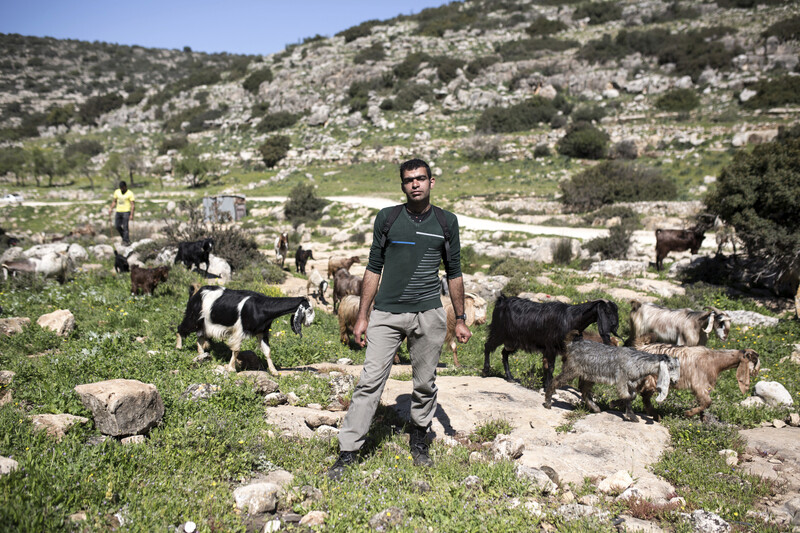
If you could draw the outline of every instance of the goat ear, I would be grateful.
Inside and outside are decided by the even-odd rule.
[[[301,304],[296,310],[294,314],[291,322],[291,326],[294,333],[298,335],[302,338],[302,326],[305,316],[305,309]]]
[[[668,363],[662,360],[659,364],[659,372],[657,380],[657,385],[658,395],[655,400],[658,404],[664,401],[668,395],[670,383],[670,377]]]
[[[712,331],[714,324],[714,315],[713,311],[709,311],[701,318],[705,319],[708,318],[708,322],[706,326],[703,330],[705,333],[709,333]]]
[[[739,387],[743,395],[747,395],[750,387],[750,381],[751,365],[753,363],[745,350],[740,353],[740,360],[736,374]]]

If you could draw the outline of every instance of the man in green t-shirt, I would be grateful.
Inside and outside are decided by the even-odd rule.
[[[427,435],[436,409],[437,388],[435,383],[436,369],[446,333],[446,314],[440,299],[439,265],[444,258],[450,294],[456,318],[455,334],[459,342],[466,343],[472,335],[465,323],[463,278],[460,267],[460,246],[457,217],[449,212],[435,213],[430,201],[430,193],[436,183],[428,164],[419,159],[411,159],[400,166],[401,188],[407,198],[407,202],[391,224],[388,233],[384,236],[384,224],[395,208],[384,208],[376,216],[369,260],[363,280],[360,305],[353,335],[361,346],[367,345],[364,367],[339,434],[340,454],[338,460],[328,471],[328,476],[335,480],[341,479],[346,467],[356,462],[390,372],[394,355],[403,339],[407,339],[413,378],[410,414],[411,421],[410,446],[414,464],[420,466],[433,466],[428,451]],[[449,255],[444,241],[449,234]],[[367,315],[374,299],[374,310]]]
[[[130,245],[129,230],[129,221],[133,220],[134,210],[134,193],[128,189],[125,181],[120,181],[119,188],[114,191],[112,203],[109,212],[109,216],[116,206],[115,227],[122,238],[124,246]]]

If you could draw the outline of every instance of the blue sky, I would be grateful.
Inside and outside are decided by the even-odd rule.
[[[248,54],[268,54],[280,51],[287,45],[317,34],[329,36],[366,20],[391,18],[399,14],[414,14],[425,8],[446,4],[447,0],[287,0],[230,0],[224,1],[196,0],[142,0],[130,2],[111,0],[0,0],[0,33],[17,33],[22,35],[105,42],[159,48],[180,49],[189,45],[194,51]]]

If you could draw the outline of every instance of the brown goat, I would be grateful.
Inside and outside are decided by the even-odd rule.
[[[672,251],[683,251],[690,250],[692,254],[697,254],[702,243],[705,237],[706,226],[698,225],[694,227],[686,230],[672,229],[656,229],[656,264],[657,270],[663,269],[663,259]]]
[[[699,404],[696,408],[687,410],[684,414],[688,417],[703,413],[712,403],[709,392],[715,387],[719,374],[728,369],[737,368],[736,374],[739,387],[744,396],[749,392],[751,376],[756,376],[760,369],[759,354],[752,349],[738,350],[731,349],[723,350],[716,350],[702,346],[678,346],[660,343],[650,343],[652,337],[645,335],[634,340],[634,348],[648,353],[669,355],[678,359],[680,363],[680,378],[673,388],[692,390]],[[647,413],[655,418],[657,417],[650,400],[656,389],[656,378],[651,375],[644,379],[637,390],[641,395]]]
[[[456,326],[455,312],[450,298],[442,295],[441,300],[446,313],[446,324],[447,326],[444,346],[449,347],[453,354],[453,362],[455,367],[461,367],[457,357],[457,342],[455,338],[455,324]],[[485,323],[486,318],[486,302],[478,296],[470,293],[466,293],[464,301],[464,312],[467,316],[465,323],[468,326],[478,323]]]
[[[363,281],[362,278],[352,275],[343,267],[336,271],[334,277],[333,300],[334,313],[337,313],[338,308],[337,303],[342,300],[345,296],[350,294],[360,296]]]
[[[164,266],[153,268],[142,268],[136,265],[130,266],[131,282],[131,294],[134,295],[138,294],[140,290],[145,294],[152,295],[155,288],[161,282],[165,282],[168,278],[170,267]]]
[[[327,276],[331,279],[339,269],[343,269],[348,272],[353,263],[360,263],[360,258],[356,256],[349,257],[349,258],[338,256],[333,256],[329,258]]]

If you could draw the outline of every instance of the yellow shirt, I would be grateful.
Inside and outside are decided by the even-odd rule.
[[[129,189],[123,194],[120,189],[115,189],[113,197],[116,202],[116,212],[131,212],[131,203],[135,200],[133,192]]]

